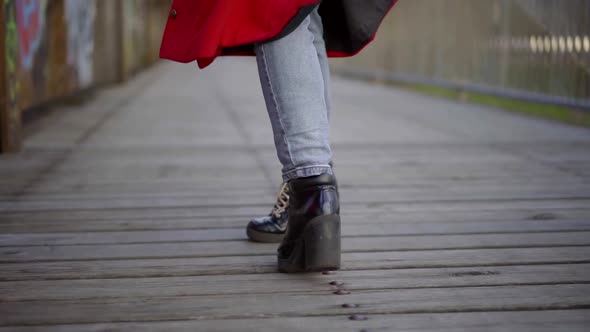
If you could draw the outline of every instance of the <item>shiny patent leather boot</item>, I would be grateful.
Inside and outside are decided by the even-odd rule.
[[[288,183],[283,183],[277,196],[277,200],[270,214],[266,216],[255,218],[248,223],[246,232],[249,239],[254,242],[275,243],[281,242],[286,232],[288,216],[289,196],[288,187]]]
[[[297,179],[289,181],[290,201],[288,211],[289,218],[286,234],[278,250],[278,267],[280,272],[290,273],[335,270],[340,268],[340,256],[341,252],[340,233],[339,198],[336,180],[333,175],[323,174],[318,176]]]

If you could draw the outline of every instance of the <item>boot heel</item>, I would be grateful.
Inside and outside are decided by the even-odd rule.
[[[303,239],[305,259],[304,261],[305,271],[311,272],[320,271],[336,270],[340,268],[341,260],[340,220],[340,216],[335,214],[317,217],[310,221],[303,233]]]
[[[340,268],[341,253],[340,234],[340,217],[337,215],[327,215],[314,218],[306,227],[301,238],[293,244],[293,248],[291,254],[288,258],[278,258],[278,265],[279,271],[285,273],[308,272],[315,272],[332,270],[336,270]]]

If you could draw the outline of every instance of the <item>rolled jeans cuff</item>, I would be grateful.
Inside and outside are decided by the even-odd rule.
[[[292,180],[294,179],[307,177],[316,176],[323,174],[329,174],[334,175],[333,171],[330,165],[312,165],[310,166],[298,167],[294,169],[287,171],[283,173],[283,180],[286,181]]]

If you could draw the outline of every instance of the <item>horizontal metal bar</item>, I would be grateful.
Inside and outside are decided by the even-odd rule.
[[[490,95],[498,97],[553,105],[577,109],[590,112],[590,100],[586,99],[579,99],[536,93],[524,90],[503,88],[491,86],[468,82],[459,82],[430,78],[408,73],[392,73],[373,71],[343,66],[332,66],[334,73],[350,77],[371,80],[378,80],[395,83],[414,84],[424,85],[484,94]]]

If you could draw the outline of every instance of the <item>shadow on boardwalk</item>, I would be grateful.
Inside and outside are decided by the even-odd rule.
[[[246,242],[244,228],[250,217],[268,212],[281,177],[252,59],[223,60],[201,73],[189,65],[160,64],[126,85],[101,92],[87,105],[57,110],[29,135],[23,154],[0,157],[0,331],[225,331],[229,330],[282,331],[438,330],[443,331],[584,331],[590,326],[590,131],[504,113],[500,111],[425,97],[399,90],[336,78],[334,84],[333,140],[343,206],[343,270],[333,274],[282,275],[275,272],[275,246]],[[335,295],[331,281],[341,281],[350,295]],[[355,313],[368,320],[350,320]]]

